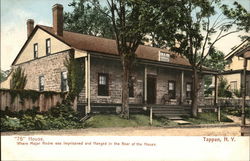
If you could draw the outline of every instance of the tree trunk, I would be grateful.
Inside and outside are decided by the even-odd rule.
[[[124,118],[129,119],[129,102],[128,87],[129,71],[128,65],[124,59],[123,57],[122,61],[123,69],[123,74],[122,89],[122,107],[121,116]]]
[[[193,117],[197,117],[198,103],[198,94],[199,90],[198,89],[199,83],[198,78],[199,80],[198,75],[198,73],[196,68],[194,66],[193,73],[193,88],[192,92],[193,90],[192,99],[192,106],[191,104],[192,108],[192,115]]]

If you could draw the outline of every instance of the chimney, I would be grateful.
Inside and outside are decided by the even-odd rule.
[[[52,8],[53,16],[53,28],[55,32],[55,34],[59,36],[63,36],[63,6],[60,4],[55,4],[55,6],[54,4]]]
[[[34,20],[32,19],[28,19],[27,22],[27,38],[29,38],[30,34],[31,34],[34,28]]]

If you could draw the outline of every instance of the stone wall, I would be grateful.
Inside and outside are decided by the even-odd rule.
[[[39,76],[44,76],[45,81],[44,90],[47,91],[55,91],[60,92],[61,90],[61,72],[66,71],[67,71],[67,69],[64,65],[64,61],[65,59],[68,55],[68,51],[65,51],[65,52],[54,54],[34,60],[26,62],[13,67],[15,69],[17,66],[21,66],[25,71],[26,76],[27,74],[27,83],[25,87],[25,89],[39,90]]]
[[[90,66],[91,72],[91,103],[121,103],[122,91],[122,68],[120,62],[121,61],[108,60],[93,58],[91,58],[91,68]],[[132,103],[142,103],[143,89],[143,74],[144,68],[140,67],[136,67],[134,72],[131,75],[135,77],[134,86],[134,96],[133,98],[129,98],[129,102]],[[109,96],[98,96],[98,73],[105,73],[109,74]]]

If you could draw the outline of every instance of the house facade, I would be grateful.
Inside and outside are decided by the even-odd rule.
[[[34,20],[27,20],[27,40],[18,54],[12,65],[13,70],[19,66],[23,68],[27,77],[27,84],[25,89],[31,89],[41,91],[68,91],[67,80],[67,69],[63,62],[71,55],[83,64],[85,71],[85,80],[84,87],[78,98],[78,103],[85,105],[87,113],[91,111],[92,104],[121,104],[122,96],[122,68],[120,58],[118,54],[115,40],[86,35],[63,30],[63,5],[57,4],[52,7],[53,17],[53,27],[38,25],[34,26]],[[136,52],[137,58],[137,62],[129,78],[129,104],[190,104],[192,89],[192,69],[189,63],[184,57],[169,50],[140,45]],[[9,88],[10,75],[6,81],[2,84],[2,88]],[[216,72],[206,68],[202,74],[216,74]],[[200,96],[200,104],[202,104],[203,92],[203,84],[201,84]]]
[[[242,52],[246,53],[250,51],[250,44],[248,40],[245,40],[233,50],[228,54],[225,56],[225,60],[229,61],[228,62],[223,73],[222,72],[223,78],[225,78],[230,86],[230,89],[232,92],[239,91],[241,90],[243,82],[243,70],[244,58],[237,56],[237,54]],[[247,60],[248,64],[246,68],[246,96],[250,96],[250,60]]]

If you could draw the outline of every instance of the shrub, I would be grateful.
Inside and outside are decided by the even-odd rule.
[[[2,118],[1,116],[1,131],[11,131],[9,130],[13,131],[17,131],[23,129],[23,126],[21,124],[19,119],[18,118],[6,116],[7,117]]]
[[[28,130],[37,130],[58,129],[67,129],[78,128],[82,128],[83,126],[82,122],[80,120],[80,114],[79,114],[73,110],[70,106],[60,105],[61,106],[51,108],[49,111],[45,112],[38,112],[39,108],[35,107],[33,109],[29,109],[25,111],[13,112],[9,111],[8,109],[4,111],[1,111],[1,131],[7,131]]]

